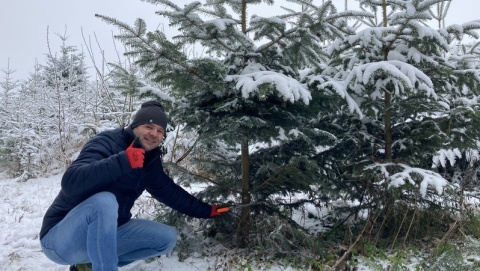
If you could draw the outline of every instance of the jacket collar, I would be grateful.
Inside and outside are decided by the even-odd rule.
[[[125,137],[125,142],[128,148],[135,138],[135,136],[131,127],[132,126],[129,126],[124,129]]]

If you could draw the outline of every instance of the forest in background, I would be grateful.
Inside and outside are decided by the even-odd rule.
[[[102,20],[120,28],[116,37],[128,50],[122,61],[95,66],[95,79],[88,75],[84,56],[63,36],[57,36],[64,43],[59,49],[49,48],[45,64],[36,66],[28,79],[16,80],[10,66],[2,69],[1,92],[0,168],[19,181],[63,172],[87,140],[103,130],[128,125],[134,111],[144,100],[154,98],[165,104],[171,123],[163,148],[165,168],[183,185],[202,182],[206,188],[197,194],[209,202],[243,206],[223,219],[202,224],[208,235],[235,241],[233,246],[262,250],[319,270],[325,266],[336,268],[347,264],[352,254],[370,255],[378,248],[406,247],[419,241],[440,239],[436,249],[458,234],[479,237],[476,209],[467,199],[477,198],[478,174],[480,53],[478,38],[479,21],[450,26],[441,24],[448,11],[449,2],[441,0],[361,0],[361,10],[341,10],[328,1],[319,4],[298,0],[299,8],[274,17],[247,16],[249,8],[262,1],[230,1],[210,0],[202,4],[196,1],[182,8],[167,0],[150,0],[167,8],[157,14],[167,17],[180,34],[170,40],[161,32],[148,32],[144,21],[139,19],[131,26],[116,18],[98,15]],[[325,232],[312,233],[302,228],[292,217],[299,210],[325,227]],[[158,218],[171,223],[185,223],[185,218],[159,210]],[[205,56],[192,58],[185,51],[192,43],[205,47]],[[438,21],[438,30],[428,26],[426,21]],[[313,207],[327,214],[321,217],[309,210]],[[466,36],[478,41],[464,43]]]

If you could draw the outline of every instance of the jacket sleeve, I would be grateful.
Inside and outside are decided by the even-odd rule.
[[[146,190],[157,200],[182,213],[193,217],[202,218],[210,218],[211,207],[212,206],[196,198],[174,182],[164,171],[160,162],[160,165],[157,169],[155,178],[148,178]]]
[[[97,136],[88,142],[81,151],[78,157],[66,171],[61,181],[62,189],[67,196],[76,197],[81,197],[88,196],[100,190],[123,175],[132,171],[127,158],[125,151],[118,147],[115,147],[117,143],[106,137]],[[120,151],[115,154],[115,150]]]

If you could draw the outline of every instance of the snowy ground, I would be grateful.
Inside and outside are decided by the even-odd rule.
[[[2,247],[0,251],[0,271],[38,270],[59,271],[67,271],[69,267],[55,264],[44,256],[39,245],[38,235],[41,225],[44,213],[59,191],[61,175],[44,178],[33,179],[23,182],[5,178],[0,173],[0,240]],[[230,271],[245,271],[249,270],[262,271],[292,271],[297,270],[271,261],[252,264],[239,257],[235,257],[237,251],[226,248],[200,236],[201,240],[210,244],[208,248],[212,253],[205,250],[196,252],[190,257],[180,261],[177,247],[171,255],[159,257],[148,261],[139,261],[119,269],[122,271],[211,271],[215,270]],[[153,207],[151,199],[146,194],[138,201],[133,214],[138,217],[149,218]],[[391,264],[387,262],[380,262],[375,259],[373,265],[365,262],[361,259],[357,259],[357,271],[383,270]],[[304,227],[312,232],[321,230],[314,221],[310,221],[305,215],[295,214],[293,218]],[[420,259],[411,259],[408,270],[416,270]],[[312,209],[307,211],[320,217],[324,215]],[[181,231],[190,236],[190,232]],[[190,251],[195,249],[189,246]]]
[[[35,270],[64,271],[68,270],[68,266],[57,265],[46,258],[43,254],[39,244],[38,235],[44,213],[59,191],[61,174],[50,178],[31,179],[25,182],[20,182],[0,177],[0,217],[0,241],[2,245],[0,252],[0,270],[5,271]],[[227,248],[218,247],[216,256],[208,257],[199,255],[180,261],[175,251],[172,255],[160,257],[148,262],[139,261],[119,269],[123,271],[180,271],[235,270],[244,270],[235,268],[240,263],[232,263],[219,255],[229,253]],[[270,263],[263,267],[259,267],[254,270],[294,270]]]

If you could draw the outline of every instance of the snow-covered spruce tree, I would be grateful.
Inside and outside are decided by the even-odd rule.
[[[3,109],[8,110],[10,106],[11,100],[10,102],[10,97],[18,86],[19,85],[19,81],[14,79],[13,74],[14,76],[15,70],[11,69],[10,66],[9,61],[8,64],[6,68],[1,68],[0,71],[2,74],[0,85],[2,93],[1,100],[1,104]]]
[[[41,105],[49,114],[47,126],[57,134],[51,138],[55,138],[55,143],[50,146],[55,150],[54,159],[57,159],[60,164],[68,165],[71,157],[69,152],[76,149],[75,146],[80,142],[79,127],[83,113],[81,103],[76,99],[84,93],[87,86],[88,75],[84,62],[85,57],[83,53],[79,53],[75,47],[67,44],[67,39],[66,34],[62,35],[57,35],[61,42],[59,56],[49,48],[49,52],[46,56],[46,64],[42,66],[41,74],[43,82],[43,86],[42,90],[46,93],[47,102]]]
[[[14,98],[19,86],[19,81],[14,79],[13,75],[16,72],[10,68],[10,64],[5,68],[0,69],[1,75],[2,73],[0,84],[0,121],[1,125],[0,130],[0,171],[6,171],[12,175],[12,171],[15,172],[18,165],[18,161],[12,153],[12,149],[18,137],[11,132],[17,128],[17,123],[13,118],[15,110],[14,103],[15,99]]]
[[[393,214],[396,201],[422,204],[436,196],[431,191],[441,194],[448,181],[432,169],[432,159],[438,151],[447,148],[458,148],[462,150],[475,147],[478,140],[480,119],[477,112],[480,77],[478,68],[472,65],[478,62],[478,57],[471,54],[459,58],[452,54],[452,41],[467,35],[478,37],[475,31],[480,28],[480,22],[471,22],[435,30],[426,24],[432,17],[428,11],[443,0],[400,0],[361,0],[361,6],[376,13],[379,20],[363,20],[366,26],[353,35],[338,39],[330,45],[331,59],[328,64],[307,75],[311,87],[339,93],[347,93],[364,114],[360,119],[344,113],[325,115],[317,120],[320,128],[331,132],[339,137],[337,145],[318,156],[318,161],[324,164],[325,174],[333,181],[321,188],[333,195],[359,202],[358,209],[370,209],[371,220],[383,225],[389,224],[374,220],[379,215],[384,218],[383,222],[389,221]]]
[[[206,181],[211,185],[201,193],[205,197],[216,200],[223,205],[227,199],[233,204],[242,204],[236,230],[226,226],[221,230],[236,232],[238,245],[245,246],[252,243],[249,239],[249,233],[253,231],[250,215],[268,212],[281,214],[280,207],[286,205],[297,206],[301,203],[294,199],[288,202],[280,196],[296,192],[308,192],[312,184],[316,183],[317,166],[309,159],[316,155],[317,146],[332,144],[334,137],[313,127],[304,116],[312,99],[310,91],[300,82],[299,70],[309,66],[317,66],[324,56],[322,42],[353,32],[346,24],[346,18],[361,18],[365,12],[350,12],[338,13],[330,0],[317,7],[310,1],[299,1],[299,11],[290,11],[286,14],[273,17],[251,16],[247,21],[247,10],[255,4],[273,4],[273,1],[238,1],[208,0],[205,5],[196,2],[180,7],[168,0],[153,0],[148,2],[165,5],[168,9],[156,13],[169,18],[171,26],[178,27],[179,33],[172,42],[161,32],[147,32],[145,22],[139,18],[133,27],[109,17],[97,15],[106,21],[119,27],[123,33],[117,36],[129,49],[128,54],[135,56],[140,64],[156,82],[171,88],[170,93],[175,99],[170,115],[174,124],[185,126],[184,130],[197,134],[195,149],[195,172],[187,172],[177,167],[171,167],[172,171],[188,179]],[[190,58],[182,51],[191,44],[200,44],[208,56]]]
[[[464,126],[460,126],[452,129],[462,131],[465,129],[473,130],[473,132],[463,134],[463,132],[457,138],[460,144],[447,145],[443,148],[437,151],[433,158],[434,168],[439,172],[451,183],[457,188],[458,192],[454,198],[457,208],[461,210],[462,217],[465,221],[473,218],[470,205],[462,199],[473,191],[475,191],[480,183],[480,156],[479,149],[480,143],[478,129],[479,107],[478,103],[479,99],[478,95],[479,87],[478,83],[480,76],[480,41],[463,44],[458,44],[451,51],[448,58],[451,65],[457,68],[456,73],[460,76],[456,81],[456,85],[461,84],[461,88],[457,88],[455,92],[457,93],[461,92],[464,96],[456,94],[452,95],[452,112],[451,114],[452,122],[463,122]],[[470,137],[476,136],[477,144],[473,146],[461,144],[466,136]],[[444,126],[448,127],[449,123]]]
[[[31,177],[39,176],[47,167],[43,166],[49,161],[41,148],[42,142],[40,134],[34,127],[41,127],[42,123],[42,119],[38,117],[36,106],[38,102],[34,93],[30,91],[31,81],[15,81],[15,84],[6,84],[4,86],[10,85],[9,93],[4,93],[2,97],[9,96],[4,100],[8,101],[2,107],[0,137],[0,151],[8,176],[15,177],[20,181],[24,181]]]
[[[60,48],[62,56],[58,57],[51,52],[47,56],[47,63],[43,65],[36,65],[33,72],[28,79],[23,81],[15,97],[15,101],[11,104],[15,107],[14,115],[10,116],[9,120],[16,125],[16,130],[11,130],[11,135],[16,137],[11,147],[11,154],[18,162],[19,166],[13,175],[17,176],[21,175],[23,180],[34,177],[58,173],[68,164],[71,155],[83,141],[78,130],[80,111],[79,103],[77,99],[80,93],[85,91],[86,85],[86,69],[83,63],[83,54],[76,54],[76,49],[65,44],[66,39],[61,36],[63,43]]]
[[[2,144],[1,145],[3,156],[1,160],[7,162],[7,173],[12,177],[17,177],[17,180],[26,181],[28,178],[42,175],[38,174],[49,167],[44,165],[51,161],[45,158],[44,150],[41,146],[45,140],[42,140],[42,131],[36,128],[43,127],[43,120],[38,114],[38,98],[34,80],[30,79],[18,83],[16,89],[9,94],[9,106],[2,109],[2,126],[0,130]],[[38,72],[40,66],[36,66]],[[37,78],[33,74],[31,78]]]

